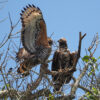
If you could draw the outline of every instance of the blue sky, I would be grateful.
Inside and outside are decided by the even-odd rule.
[[[72,51],[73,51],[77,50],[79,37],[79,34],[80,30],[83,34],[86,33],[87,33],[87,35],[84,39],[82,43],[82,49],[81,56],[83,56],[86,54],[85,49],[86,48],[88,48],[95,34],[98,32],[98,33],[100,37],[100,0],[8,0],[8,2],[0,4],[0,20],[7,18],[4,22],[0,23],[0,37],[1,35],[0,42],[5,35],[5,34],[9,33],[10,29],[10,23],[8,17],[8,12],[10,13],[13,23],[16,23],[20,18],[20,13],[23,8],[24,7],[28,4],[33,4],[37,6],[41,9],[47,26],[47,31],[49,37],[52,33],[54,33],[52,39],[56,41],[62,37],[65,37],[67,40],[69,49]],[[19,31],[21,28],[21,24],[20,22],[14,31],[15,32]],[[96,57],[100,56],[100,46],[99,46],[95,55]],[[4,1],[2,0],[0,0],[0,1]]]
[[[49,37],[54,31],[54,35],[51,37],[56,41],[62,37],[64,37],[67,39],[69,48],[72,51],[76,50],[78,45],[79,34],[80,30],[83,34],[86,33],[87,33],[87,35],[83,41],[82,50],[82,55],[86,54],[85,53],[84,50],[86,47],[87,49],[90,44],[94,35],[98,32],[100,35],[100,4],[99,6],[100,2],[99,0],[94,1],[94,0],[73,0],[62,0],[64,1],[58,0],[48,0],[50,1],[44,0],[26,0],[28,1],[22,0],[8,0],[8,2],[3,4],[4,3],[0,4],[0,8],[1,6],[2,10],[0,10],[0,20],[1,20],[8,17],[8,13],[9,11],[13,22],[14,23],[16,23],[20,18],[20,13],[23,8],[24,7],[28,4],[33,4],[39,7],[42,11],[44,18],[46,22],[48,35]],[[9,19],[8,19],[4,22],[0,23],[0,33],[2,36],[6,33],[8,33],[10,29],[9,30],[10,26]],[[15,31],[16,33],[16,31],[21,29],[21,24],[19,24]],[[97,53],[99,52],[97,49]],[[100,45],[99,47],[98,50],[100,47]],[[0,0],[1,1],[3,0]]]

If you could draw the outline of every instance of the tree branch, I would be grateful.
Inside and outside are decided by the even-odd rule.
[[[79,76],[73,86],[71,90],[71,95],[74,95],[78,87],[79,83],[81,79],[84,75],[85,74],[87,69],[88,69],[88,64],[86,64],[83,70],[83,71]],[[82,40],[86,35],[86,33],[82,36],[80,31],[79,36],[79,40],[78,53],[77,58],[74,64],[75,67],[77,63],[79,58],[80,58],[81,46]]]
[[[13,89],[9,89],[9,90],[10,91],[6,90],[0,91],[0,99],[4,99],[5,97],[9,97],[16,98],[18,96],[18,92],[17,91]],[[9,91],[10,92],[12,95],[9,95]]]
[[[73,95],[69,95],[65,96],[61,96],[54,99],[55,100],[71,100],[75,98],[75,96]]]
[[[82,40],[86,35],[86,33],[82,36],[81,32],[79,32],[79,42],[78,51],[77,58],[74,60],[76,60],[73,65],[74,66],[76,66],[77,63],[79,58],[80,58],[81,48]]]
[[[27,85],[28,90],[31,91],[36,89],[40,83],[42,79],[43,75],[42,66],[46,67],[42,64],[41,63],[40,69],[40,73],[36,81],[32,83]]]
[[[71,94],[74,95],[78,87],[80,81],[85,74],[88,68],[88,64],[86,64],[85,67],[84,67],[82,72],[76,80],[76,81],[73,86],[71,90]]]

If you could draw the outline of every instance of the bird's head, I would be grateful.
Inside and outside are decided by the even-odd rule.
[[[48,42],[51,47],[53,45],[53,41],[49,36],[48,38]]]
[[[62,48],[68,48],[67,44],[67,40],[64,38],[62,38],[58,40],[59,44],[59,47]]]

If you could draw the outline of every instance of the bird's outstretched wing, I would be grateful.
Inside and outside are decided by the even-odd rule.
[[[23,10],[21,14],[22,30],[21,35],[22,43],[25,49],[30,53],[35,53],[38,47],[39,48],[41,46],[48,47],[49,45],[47,39],[47,34],[45,21],[44,21],[41,10],[37,7],[36,7],[33,5],[28,5],[28,7],[27,5],[25,9],[24,7],[24,12]]]

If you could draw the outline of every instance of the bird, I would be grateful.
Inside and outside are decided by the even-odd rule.
[[[20,66],[17,70],[17,72],[23,75],[24,76],[30,75],[29,74],[29,70],[33,67],[39,64],[41,64],[41,62],[39,58],[38,60],[35,56],[34,58],[34,55],[31,54],[26,51],[25,48],[21,48],[17,54],[16,59],[17,57],[17,61],[21,61]],[[51,47],[53,43],[53,42],[51,38],[48,37],[48,42]],[[48,58],[48,57],[47,56],[47,58]]]
[[[41,11],[38,7],[29,4],[29,5],[24,8],[24,11],[23,9],[20,15],[21,15],[22,28],[21,33],[21,39],[23,47],[24,48],[19,49],[19,50],[16,57],[18,61],[21,61],[20,66],[17,71],[17,72],[22,73],[23,73],[29,69],[30,69],[32,68],[27,66],[35,66],[42,63],[46,63],[47,60],[50,55],[52,50],[52,46],[53,42],[51,38],[47,37],[47,33],[46,24]]]
[[[71,79],[72,75],[71,73],[69,76],[62,72],[65,71],[67,70],[67,72],[69,68],[70,69],[73,65],[74,58],[76,58],[77,54],[76,52],[71,53],[68,48],[67,41],[65,38],[62,38],[58,40],[59,44],[59,49],[57,49],[54,53],[53,57],[52,66],[51,70],[53,71],[57,71],[58,73],[56,75],[52,75],[52,80],[54,84],[54,90],[56,91],[60,91],[62,86],[63,86],[64,83],[69,83]]]

